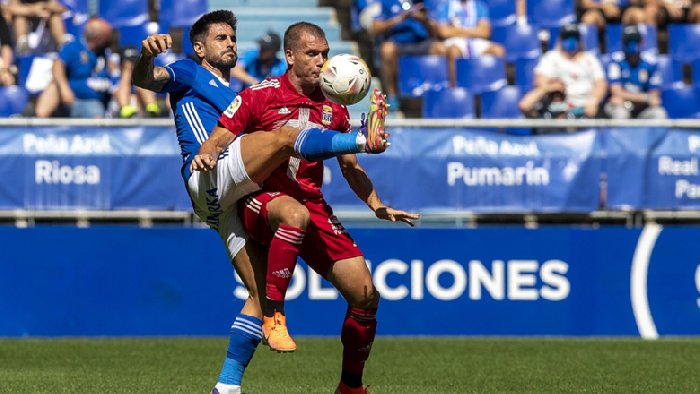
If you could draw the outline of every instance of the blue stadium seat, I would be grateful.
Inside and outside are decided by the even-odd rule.
[[[445,56],[401,56],[398,63],[398,82],[399,94],[403,97],[421,97],[426,91],[437,88],[441,88],[447,85],[447,65]]]
[[[486,3],[488,4],[490,21],[492,26],[499,26],[510,25],[516,22],[516,9],[514,0],[488,0]]]
[[[517,59],[515,62],[515,85],[520,87],[523,92],[530,90],[534,85],[534,69],[539,61],[539,57],[534,59]]]
[[[692,72],[691,76],[692,80],[692,84],[697,87],[700,87],[700,59],[696,59],[692,64]]]
[[[662,83],[662,89],[670,89],[668,88],[683,86],[683,81],[682,72],[683,64],[675,59],[671,59],[668,55],[657,55],[657,71],[661,77]]]
[[[697,105],[700,101],[700,91],[698,88],[690,86],[684,86],[670,89],[666,89],[662,91],[662,101],[670,119],[695,119],[700,118],[700,106]]]
[[[423,118],[473,119],[474,115],[473,97],[465,88],[457,88],[449,88],[441,90],[431,90],[426,93],[423,100],[422,114]]]
[[[505,62],[502,58],[498,58],[493,56],[484,56],[477,58],[458,59],[456,62],[457,78],[457,85],[466,88],[473,94],[480,94],[483,92],[494,91],[499,89],[507,84]]]
[[[523,113],[518,109],[518,104],[523,94],[518,86],[506,86],[499,90],[490,92],[484,92],[481,96],[481,118],[490,119],[518,119],[523,118]]]
[[[534,26],[527,25],[514,24],[506,26],[497,26],[492,29],[491,39],[495,42],[499,43],[504,46],[506,53],[506,62],[511,63],[518,59],[525,58],[535,58],[540,56],[542,52],[537,30]]]
[[[672,24],[668,26],[670,54],[673,59],[681,61],[683,63],[689,63],[696,59],[700,59],[700,25],[691,24],[687,25],[678,25]]]
[[[579,29],[581,33],[581,37],[586,51],[592,51],[597,54],[601,53],[600,52],[598,35],[598,31],[595,26],[579,24]],[[548,49],[553,49],[559,41],[559,37],[560,27],[556,26],[549,29],[550,33],[550,37],[548,45]]]
[[[163,31],[167,31],[172,26],[180,27],[181,26],[190,26],[203,14],[207,13],[209,11],[208,6],[206,1],[196,0],[160,0],[159,18],[158,20],[162,27]]]
[[[613,53],[622,50],[622,34],[623,26],[618,24],[608,24],[605,29],[606,45],[606,53]],[[652,51],[658,54],[657,39],[657,30],[655,26],[651,25],[640,25],[640,30],[644,37],[644,41],[642,45],[642,51]]]
[[[119,28],[119,42],[120,48],[131,47],[140,48],[141,42],[149,35],[158,32],[158,27],[156,23],[146,23],[146,24],[131,26],[123,26]]]
[[[28,101],[28,94],[24,87],[20,86],[8,86],[6,87],[0,87],[0,117],[7,117],[16,115],[20,115],[23,111]]]
[[[540,0],[538,1],[526,1],[526,14],[529,23],[543,27],[551,27],[560,26],[568,23],[575,22],[576,18],[574,0]]]
[[[115,0],[113,1],[100,1],[98,14],[109,22],[115,27],[120,28],[123,26],[133,26],[146,24],[149,20],[148,13],[148,2],[141,0]]]

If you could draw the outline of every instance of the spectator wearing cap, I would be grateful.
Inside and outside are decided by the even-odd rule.
[[[551,90],[550,85],[562,83],[565,88],[566,103],[571,113],[580,114],[581,117],[593,118],[597,117],[601,103],[606,94],[607,87],[604,70],[599,60],[590,52],[584,51],[579,28],[576,24],[569,24],[562,27],[560,33],[560,39],[557,47],[545,53],[535,68],[534,90]],[[521,102],[521,110],[524,109]]]
[[[437,30],[439,37],[445,40],[444,44],[446,48],[448,75],[450,86],[455,87],[457,79],[456,74],[456,58],[474,58],[489,55],[500,57],[506,55],[503,47],[490,41],[491,29],[488,6],[480,0],[451,0],[442,2],[438,8],[437,15],[438,26]]]
[[[636,25],[624,26],[622,41],[623,41],[623,51],[613,54],[611,62],[608,67],[608,77],[610,85],[610,99],[605,111],[614,119],[627,119],[631,118],[652,119],[663,119],[668,116],[661,104],[660,88],[661,78],[657,70],[656,59],[652,53],[643,53],[641,49],[643,42],[643,37]]]
[[[397,78],[398,60],[400,56],[435,55],[445,55],[445,47],[442,42],[437,40],[437,22],[431,14],[431,3],[415,0],[381,0],[381,11],[373,21],[370,31],[377,38],[383,84],[390,110],[395,110],[399,109]]]
[[[259,49],[247,52],[232,71],[232,77],[241,81],[244,85],[249,86],[258,83],[266,78],[271,77],[279,76],[285,73],[287,69],[287,65],[285,61],[279,58],[277,55],[281,48],[281,40],[279,35],[273,32],[269,31],[264,35],[258,39]]]

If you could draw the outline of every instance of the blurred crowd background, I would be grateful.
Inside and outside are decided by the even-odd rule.
[[[157,60],[161,65],[190,55],[189,26],[201,13],[220,8],[232,9],[238,16],[239,63],[232,75],[231,87],[234,91],[285,71],[286,66],[280,40],[287,25],[303,19],[320,25],[325,29],[333,54],[352,52],[367,58],[377,85],[381,85],[396,116],[432,118],[481,118],[504,119],[535,118],[697,118],[700,112],[700,0],[346,0],[333,2],[313,0],[228,0],[2,0],[0,24],[0,117],[42,117],[119,118],[171,116],[164,97],[131,86],[131,71],[141,40],[152,32],[172,33],[174,48]]]

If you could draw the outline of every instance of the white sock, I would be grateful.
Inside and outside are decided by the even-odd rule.
[[[215,387],[218,390],[219,394],[241,394],[241,387],[238,385],[229,385],[218,382]]]
[[[366,138],[362,132],[358,131],[356,138],[356,143],[361,153],[366,151],[366,145],[367,141]]]

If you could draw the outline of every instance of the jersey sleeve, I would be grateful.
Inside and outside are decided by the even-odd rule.
[[[80,58],[79,54],[80,50],[77,42],[73,41],[63,46],[59,53],[58,57],[63,63],[67,65],[71,63],[73,59],[78,59]]]
[[[164,67],[169,75],[169,79],[161,91],[169,93],[184,90],[189,90],[192,86],[198,70],[195,62],[190,59],[182,59],[169,64]]]
[[[350,116],[348,110],[346,106],[342,106],[338,105],[337,108],[337,114],[336,119],[338,119],[338,123],[334,126],[334,130],[342,132],[351,132]]]
[[[253,98],[253,91],[249,88],[244,90],[237,96],[230,103],[219,118],[218,123],[223,126],[236,135],[241,135],[242,133],[250,131],[248,125],[253,123],[256,114],[258,110],[255,104],[257,100]]]

